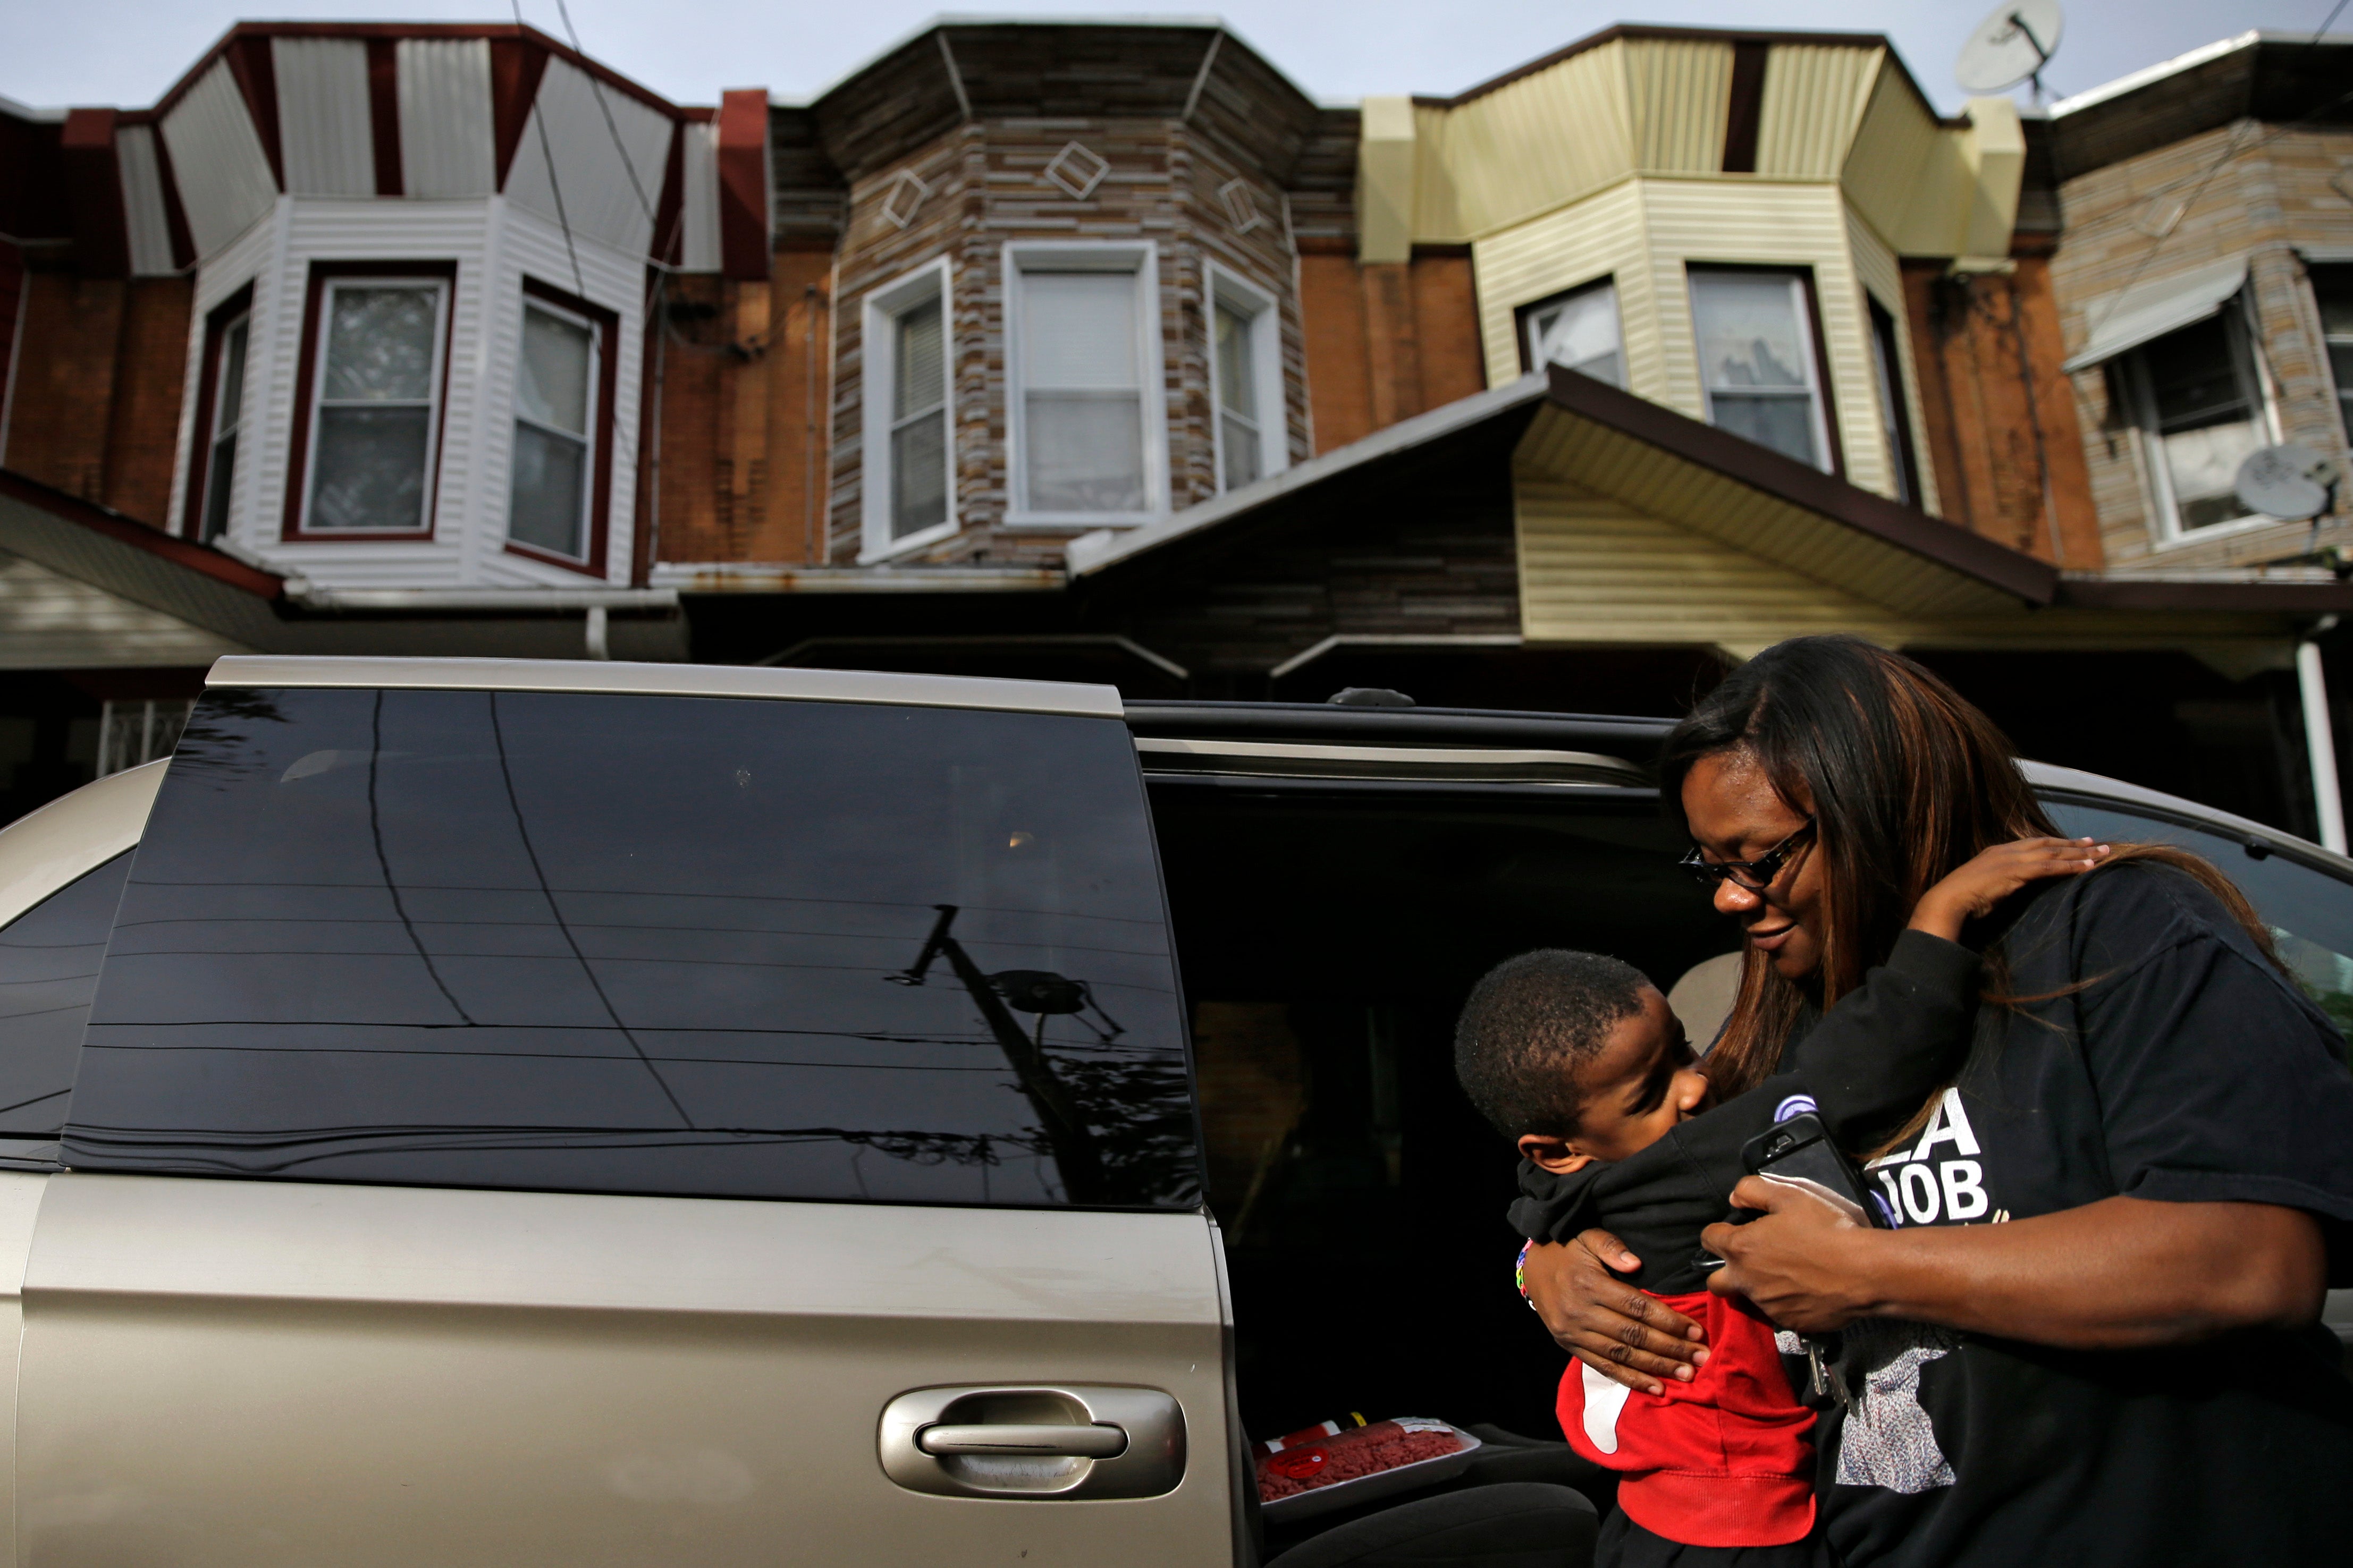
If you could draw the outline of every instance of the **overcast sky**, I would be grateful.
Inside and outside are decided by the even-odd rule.
[[[1315,99],[1341,102],[1375,93],[1452,93],[1618,21],[1886,32],[1929,95],[1949,110],[1960,102],[1952,69],[1958,47],[1994,0],[1223,0],[1227,23]],[[710,103],[723,88],[764,86],[784,100],[806,100],[932,19],[936,0],[566,0],[585,51],[676,101]],[[40,107],[151,104],[227,26],[242,16],[298,16],[310,19],[511,20],[493,0],[0,0],[0,95]],[[2074,93],[2249,27],[2313,32],[2336,0],[2069,0],[2066,33],[2046,80],[2057,97]],[[996,15],[1112,15],[1114,5],[1027,0]],[[521,0],[525,20],[563,37],[555,0]],[[1171,9],[1127,15],[1204,15]]]

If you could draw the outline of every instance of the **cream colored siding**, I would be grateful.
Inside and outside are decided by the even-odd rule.
[[[1644,284],[1641,184],[1627,181],[1595,197],[1474,243],[1473,255],[1489,385],[1502,385],[1522,374],[1514,314],[1519,307],[1612,274],[1618,277],[1619,304],[1630,389],[1641,395],[1663,401],[1664,386],[1660,372],[1659,322],[1651,290]]]
[[[549,61],[507,179],[509,199],[625,252],[643,258],[650,242],[654,205],[661,188],[673,122],[617,89],[603,88],[586,73],[563,60]]]
[[[1941,512],[1936,479],[1932,471],[1925,435],[1926,428],[1918,396],[1918,382],[1899,261],[1895,254],[1849,205],[1846,216],[1850,252],[1863,290],[1887,310],[1894,322],[1898,356],[1897,375],[1908,428],[1911,432],[1922,492],[1914,504],[1934,515]],[[1894,469],[1884,469],[1882,493],[1894,495]],[[1875,375],[1866,384],[1875,402],[1877,384]],[[1869,333],[1867,311],[1862,326]],[[1895,455],[1888,453],[1887,461],[1892,465]]]
[[[1453,236],[1416,235],[1428,239],[1473,237],[1583,197],[1627,175],[1633,163],[1622,43],[1615,42],[1582,52],[1546,69],[1511,82],[1448,113],[1442,150],[1454,182],[1462,231]]]
[[[1890,60],[1884,57],[1840,177],[1859,214],[1884,241],[1895,246],[1904,243],[1909,214],[1926,198],[1939,206],[1953,200],[1948,177],[1923,177],[1933,163],[1944,176],[1959,170],[1959,159],[1942,145],[1948,137]]]
[[[1975,616],[2013,608],[2017,601],[1998,588],[1895,544],[1860,534],[1851,527],[1704,466],[1670,456],[1656,446],[1593,422],[1548,409],[1540,411],[1514,454],[1516,477],[1571,482],[1610,495],[1635,510],[1894,612],[1915,617]]]
[[[411,197],[445,198],[490,195],[496,187],[489,41],[413,39],[400,39],[395,53],[405,191]]]
[[[59,574],[20,556],[0,552],[0,668],[202,666],[223,655],[252,651],[203,629]]]
[[[174,272],[161,174],[152,126],[138,125],[121,128],[116,134],[132,272],[139,276],[166,276]]]
[[[1621,46],[1625,58],[1629,109],[1634,127],[1636,164],[1643,172],[1671,174],[1715,174],[1720,172],[1728,113],[1733,48],[1727,44],[1675,39],[1630,39]]]
[[[359,38],[279,37],[271,40],[282,161],[289,195],[367,197],[375,192],[366,42]]]
[[[1516,484],[1522,628],[1525,643],[1714,647],[1742,659],[1789,637],[1831,631],[1851,632],[1889,647],[2021,649],[2184,649],[2222,668],[2279,668],[2291,650],[2268,616],[2094,612],[2013,605],[1946,616],[1903,614],[1728,544],[1707,539],[1601,492],[1576,485],[1522,478]]]
[[[1867,602],[1736,550],[1712,543],[1602,494],[1565,484],[1524,480],[1517,485],[1522,629],[1527,642],[1628,643],[1715,646],[1743,658],[1791,635],[1852,630],[1886,643],[1900,640],[1906,623]]]
[[[1757,168],[1758,176],[1831,181],[1839,175],[1857,124],[1868,102],[1884,49],[1777,44],[1768,52],[1763,84]]]
[[[1448,111],[1432,106],[1414,105],[1410,119],[1415,139],[1412,162],[1414,185],[1410,235],[1416,237],[1440,235],[1454,237],[1468,233],[1447,153],[1450,132]]]
[[[226,60],[216,63],[163,120],[162,127],[197,255],[204,258],[217,252],[269,213],[279,195],[276,180]]]

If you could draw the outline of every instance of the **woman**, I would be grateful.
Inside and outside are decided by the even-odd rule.
[[[1820,1426],[1820,1504],[1831,1543],[1849,1565],[2293,1562],[2353,1541],[2353,1393],[2318,1315],[2329,1273],[2353,1266],[2353,1088],[2341,1039],[2274,962],[2267,933],[2226,878],[2195,857],[2156,847],[2120,847],[2111,864],[2080,879],[2026,890],[1977,923],[1986,964],[1977,1045],[1958,1080],[1887,1141],[1874,1173],[1907,1223],[1894,1233],[1847,1226],[1824,1205],[1749,1179],[1733,1195],[1759,1217],[1704,1233],[1726,1263],[1711,1288],[1746,1296],[1784,1328],[1841,1335],[1838,1368],[1852,1403]],[[1668,739],[1662,771],[1721,910],[1744,923],[1748,950],[1739,1000],[1707,1063],[1720,1095],[1757,1082],[1815,1017],[1886,953],[1920,891],[1984,847],[2054,833],[1991,724],[1920,666],[1849,637],[1812,637],[1780,644],[1728,678]],[[1607,1272],[1633,1261],[1615,1237],[1595,1231],[1528,1258],[1529,1293],[1557,1341],[1599,1372],[1650,1392],[1706,1356],[1697,1328]]]

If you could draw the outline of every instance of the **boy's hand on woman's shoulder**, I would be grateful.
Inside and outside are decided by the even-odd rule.
[[[2098,866],[2112,852],[2109,847],[2086,838],[2032,837],[2005,843],[1985,849],[1930,888],[1916,905],[1908,928],[1957,942],[1966,921],[1989,914],[1998,904],[2029,882],[2049,878],[2080,875]]]

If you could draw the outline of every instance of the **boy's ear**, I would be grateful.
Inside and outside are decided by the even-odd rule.
[[[1556,1136],[1531,1134],[1523,1136],[1516,1141],[1519,1152],[1532,1163],[1554,1174],[1567,1174],[1582,1169],[1593,1162],[1593,1156],[1579,1152],[1567,1141]]]

